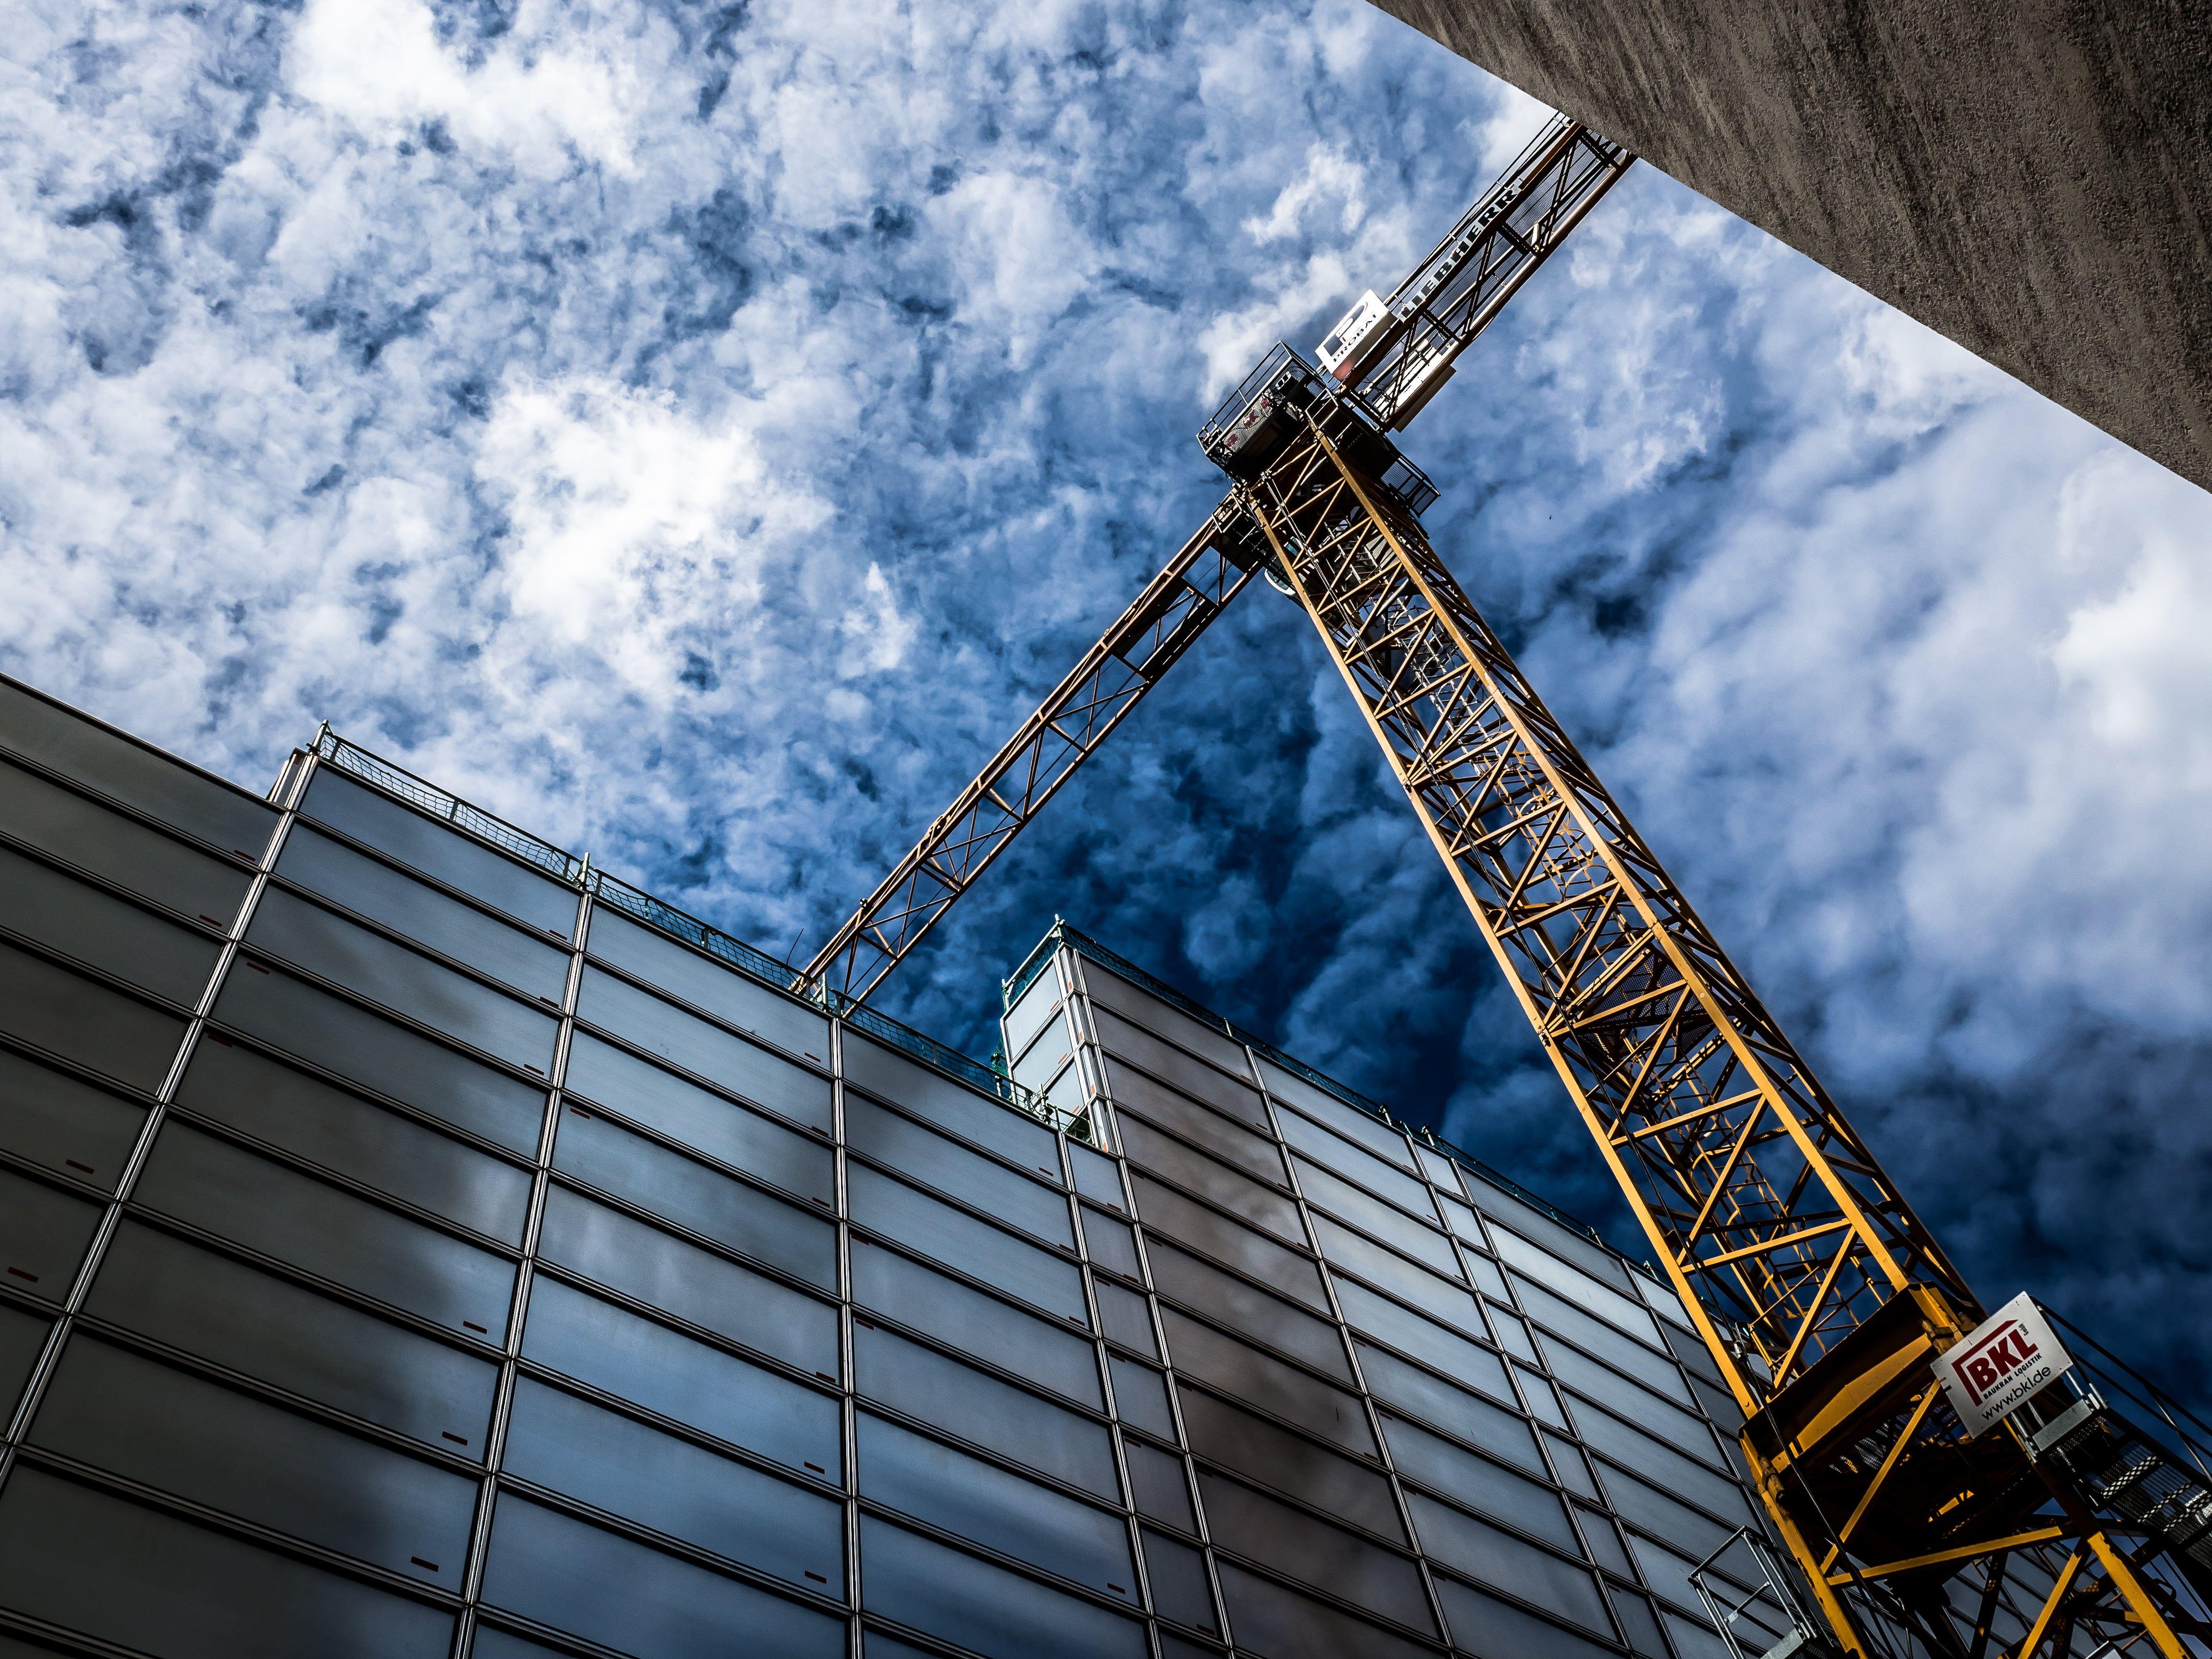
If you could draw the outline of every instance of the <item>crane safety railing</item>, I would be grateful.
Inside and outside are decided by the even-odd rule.
[[[325,722],[309,747],[324,763],[571,886],[589,891],[595,900],[694,948],[781,995],[789,996],[799,971],[790,964],[598,867],[590,861],[529,833],[333,732]],[[1087,1141],[1091,1127],[1082,1115],[1068,1113],[995,1068],[825,986],[816,985],[803,1000],[1036,1121]]]

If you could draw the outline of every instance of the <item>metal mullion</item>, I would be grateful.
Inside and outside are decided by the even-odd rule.
[[[845,1021],[832,1017],[828,1037],[832,1079],[833,1200],[840,1300],[839,1310],[842,1517],[848,1659],[863,1659],[864,1632],[860,1610],[862,1603],[860,1494],[857,1438],[857,1370],[852,1267],[845,1127],[846,1085],[843,1075]]]

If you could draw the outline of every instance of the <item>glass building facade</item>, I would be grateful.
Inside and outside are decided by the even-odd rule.
[[[776,988],[768,959],[333,739],[297,755],[266,800],[0,681],[0,1656],[143,1653],[168,1659],[526,1659],[549,1655],[1192,1659],[1199,1656],[1714,1659],[1688,1568],[1755,1514],[1730,1457],[1733,1411],[1669,1291],[1540,1201],[1060,927],[1007,983],[1004,1078],[863,1009],[837,1018]]]

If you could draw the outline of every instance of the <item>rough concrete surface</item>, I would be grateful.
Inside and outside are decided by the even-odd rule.
[[[1674,178],[1978,355],[2197,484],[2212,489],[2212,0],[1376,0],[1386,9],[1508,82],[1619,140]]]

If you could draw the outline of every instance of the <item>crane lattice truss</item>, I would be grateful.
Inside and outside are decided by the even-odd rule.
[[[2212,1492],[2094,1397],[2040,1397],[1998,1429],[1971,1437],[1942,1397],[1928,1363],[1981,1318],[1982,1307],[1431,548],[1418,516],[1437,493],[1389,438],[1420,411],[1474,339],[1631,163],[1619,146],[1558,117],[1389,297],[1355,307],[1318,367],[1279,345],[1199,435],[1233,486],[1200,528],[798,979],[832,1004],[866,997],[1262,568],[1307,611],[1747,1417],[1741,1445],[1771,1517],[1842,1653],[1970,1659],[2117,1654],[2212,1655]]]

